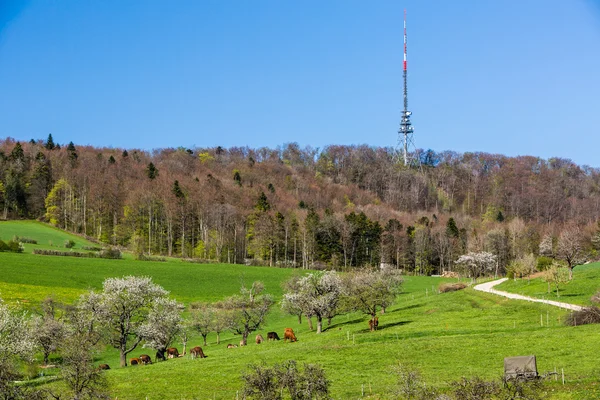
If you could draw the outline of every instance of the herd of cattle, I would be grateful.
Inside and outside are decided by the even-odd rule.
[[[145,365],[152,364],[151,356],[143,354],[138,357],[131,358],[129,361],[130,366]],[[200,358],[205,358],[207,357],[200,346],[196,346],[190,350],[191,359]],[[171,347],[166,350],[167,359],[179,358],[185,356],[185,352],[181,355],[176,347]],[[298,341],[297,340],[292,328],[285,328],[284,335],[284,342],[288,340],[292,342]],[[267,340],[280,340],[279,335],[275,331],[267,333]],[[156,354],[155,362],[166,360],[164,354],[158,351]],[[255,339],[255,343],[260,344],[264,342],[264,339],[262,335],[258,334]],[[101,364],[97,367],[102,370],[106,370],[110,369],[109,364]],[[226,348],[235,348],[239,346],[230,343]],[[245,346],[244,341],[242,340],[240,346]]]

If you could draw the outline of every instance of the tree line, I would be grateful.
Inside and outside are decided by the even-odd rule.
[[[513,261],[529,254],[539,255],[542,239],[549,235],[556,240],[567,224],[579,227],[586,251],[594,257],[598,245],[592,241],[600,214],[600,170],[557,158],[546,160],[530,156],[512,157],[491,154],[419,151],[420,166],[407,168],[397,163],[394,149],[363,146],[328,146],[320,150],[291,143],[275,149],[238,147],[227,148],[171,148],[146,151],[57,144],[50,134],[47,139],[21,143],[9,138],[0,141],[0,218],[36,218],[113,246],[127,247],[139,255],[164,255],[232,263],[254,262],[262,265],[344,269],[384,263],[421,274],[452,270],[460,254],[487,251],[495,255],[502,271]]]

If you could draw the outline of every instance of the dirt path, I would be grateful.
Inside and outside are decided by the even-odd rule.
[[[503,278],[497,280],[488,282],[474,286],[475,290],[481,291],[498,295],[513,299],[523,300],[527,301],[534,302],[544,303],[563,308],[570,310],[578,311],[582,309],[582,306],[565,303],[556,301],[539,299],[521,295],[497,290],[493,289],[493,287],[509,279],[507,278]]]

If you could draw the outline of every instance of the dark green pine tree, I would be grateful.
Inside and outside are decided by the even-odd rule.
[[[152,180],[156,178],[159,174],[159,171],[152,162],[150,162],[147,167],[146,170],[148,178]]]
[[[76,161],[78,157],[78,153],[77,155],[76,149],[72,141],[68,143],[67,150],[69,154],[69,159],[72,161]]]
[[[457,238],[459,235],[459,230],[454,219],[450,217],[446,225],[446,236],[451,237]]]
[[[45,148],[49,150],[53,150],[56,147],[54,142],[53,139],[52,134],[49,134],[48,137],[47,142],[46,140]]]
[[[128,154],[127,150],[125,150],[122,152],[122,156],[123,158],[127,158],[128,156]]]
[[[257,211],[265,212],[269,211],[271,207],[266,196],[264,192],[261,192],[257,203],[255,207]]]
[[[110,163],[108,164],[115,164],[116,162],[115,158],[111,155],[109,158],[108,162]]]
[[[174,194],[176,198],[181,199],[185,197],[185,195],[182,190],[178,181],[179,180],[175,180],[172,189],[172,193]]]
[[[13,161],[24,161],[25,157],[24,152],[20,143],[21,142],[17,142],[15,146],[11,152],[10,159]]]

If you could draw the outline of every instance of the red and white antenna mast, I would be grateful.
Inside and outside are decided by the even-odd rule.
[[[413,143],[413,132],[414,130],[410,121],[410,116],[412,113],[408,111],[407,80],[407,40],[406,17],[406,10],[404,10],[404,46],[403,69],[403,109],[402,113],[398,140],[403,149],[403,156],[404,164],[406,167],[409,163],[408,149],[409,145]]]

